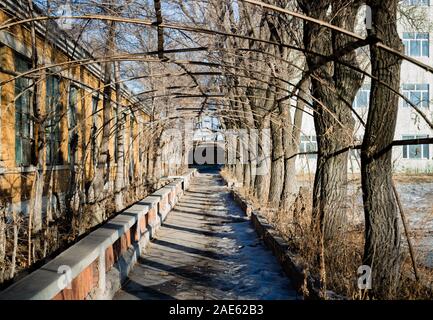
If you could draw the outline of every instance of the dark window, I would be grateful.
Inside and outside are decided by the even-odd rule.
[[[134,146],[135,138],[136,138],[134,134],[136,120],[134,116],[130,116],[130,157],[132,165],[134,165]]]
[[[405,48],[405,54],[409,56],[420,57],[429,57],[429,33],[413,32],[403,32],[403,41]]]
[[[20,77],[15,80],[15,156],[16,164],[26,166],[31,165],[34,159],[32,159],[34,142],[34,130],[33,111],[32,98],[33,92],[32,81],[24,77]],[[24,73],[32,68],[30,61],[17,54],[14,56],[15,64],[15,70],[19,73]]]
[[[48,76],[46,82],[46,110],[48,119],[47,123],[46,134],[47,156],[47,165],[59,165],[63,163],[63,156],[60,148],[62,136],[61,133],[61,117],[62,107],[60,99],[61,96],[60,91],[60,78],[56,76]]]
[[[135,121],[136,123],[135,117],[131,115],[130,118],[130,128],[129,155],[130,162],[129,169],[129,176],[130,180],[133,179],[134,175],[134,169],[135,165],[134,156],[134,140],[135,138],[134,133]]]
[[[77,117],[77,109],[79,94],[79,90],[76,86],[71,86],[69,92],[68,115],[68,162],[71,163],[77,161],[77,149],[79,136],[77,124],[78,124]]]
[[[418,107],[429,108],[429,84],[403,84],[403,95],[413,104]],[[405,107],[410,107],[410,106],[405,100],[403,103],[404,108]]]
[[[96,165],[97,159],[97,140],[96,138],[98,133],[97,130],[97,121],[98,113],[97,115],[98,108],[99,98],[95,96],[93,97],[92,98],[92,118],[91,139],[91,156],[92,160]]]
[[[114,127],[113,131],[114,137],[114,158],[116,164],[118,161],[118,136],[119,124],[117,112],[117,108],[115,108],[114,111]]]
[[[423,145],[419,144],[421,145],[411,145],[403,146],[403,158],[406,159],[430,159],[429,144],[425,144]],[[402,137],[404,141],[405,140],[417,139],[428,138],[428,135],[406,135]]]

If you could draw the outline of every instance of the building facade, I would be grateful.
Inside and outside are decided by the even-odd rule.
[[[433,22],[433,4],[431,0],[407,0],[401,3],[401,11],[406,13],[417,21],[407,21],[411,18],[404,18],[402,14],[398,24],[398,31],[405,47],[405,54],[429,65],[433,65],[433,48],[431,22]],[[401,70],[401,87],[400,92],[414,104],[418,106],[429,119],[433,120],[433,75],[414,65],[404,60]],[[411,145],[413,146],[393,147],[394,169],[396,173],[433,173],[433,145]],[[433,131],[413,109],[404,100],[400,98],[398,118],[395,135],[395,140],[433,137]],[[316,136],[312,117],[304,116],[301,141],[300,152],[313,151],[317,150]],[[367,117],[370,95],[370,79],[366,79],[364,84],[358,93],[353,105],[355,111],[366,121]],[[317,158],[315,155],[300,155],[297,160],[297,170],[304,174],[314,172]],[[359,153],[355,150],[350,153],[349,164],[349,171],[353,173],[359,173]],[[361,143],[363,134],[363,129],[358,120],[356,127],[356,139]]]
[[[37,64],[42,67],[38,73],[28,73],[32,68],[32,39],[29,24],[19,24],[0,30],[0,104],[0,208],[10,211],[28,215],[38,162],[42,159],[46,173],[45,189],[51,189],[56,201],[44,199],[44,211],[48,211],[47,202],[61,211],[65,201],[65,194],[70,184],[72,172],[83,176],[84,183],[90,183],[94,174],[98,148],[102,138],[103,116],[103,97],[102,66],[97,63],[79,65],[67,63],[73,60],[92,59],[91,55],[83,48],[75,45],[71,38],[54,24],[48,33],[44,23],[36,23],[36,48],[38,59]],[[143,159],[139,143],[141,126],[149,120],[149,116],[144,112],[130,112],[138,101],[121,85],[121,103],[117,105],[115,85],[112,87],[112,102],[111,127],[116,128],[121,120],[124,127],[124,155],[126,176],[136,174],[140,170]],[[3,0],[0,3],[0,25],[6,24],[16,18],[28,18],[27,1]],[[110,173],[108,188],[113,188],[118,157],[117,136],[112,133],[109,139],[109,161]],[[45,130],[45,141],[43,148],[39,148],[38,131]],[[34,102],[37,103],[39,115],[35,115]],[[34,100],[34,90],[38,90]],[[123,110],[117,112],[117,106]],[[123,119],[117,119],[119,113]]]

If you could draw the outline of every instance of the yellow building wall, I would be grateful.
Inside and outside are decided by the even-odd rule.
[[[0,153],[0,200],[5,202],[18,204],[30,198],[34,177],[34,166],[22,167],[16,165],[15,158],[15,81],[11,81],[1,86]],[[86,179],[91,180],[93,175],[92,155],[90,151],[90,139],[92,124],[92,97],[99,91],[98,111],[96,116],[98,129],[97,146],[99,146],[102,139],[103,116],[102,111],[102,87],[102,82],[85,67],[79,66],[62,71],[61,75],[75,80],[93,88],[93,92],[89,89],[81,89],[78,96],[77,111],[78,132],[79,136],[77,155],[77,166],[80,170],[84,170]],[[68,105],[70,81],[62,77],[60,86],[62,110],[60,123],[62,140],[60,147],[64,165],[54,167],[47,176],[45,183],[47,188],[52,187],[57,192],[61,193],[67,190],[69,178],[68,155],[68,142],[69,138],[67,109]],[[67,56],[42,38],[37,38],[37,45],[38,56],[47,64],[53,64],[65,62],[69,60]],[[7,31],[13,36],[16,43],[30,50],[31,46],[30,31],[22,26],[16,26]],[[0,43],[0,61],[2,68],[6,70],[15,71],[14,58],[14,50]],[[129,145],[130,120],[129,115],[125,125],[125,155],[133,154],[136,166],[138,162],[138,139]],[[49,70],[45,70],[37,86],[38,95],[37,100],[42,114],[45,114],[46,98],[46,85],[45,76]],[[115,176],[114,147],[114,134],[112,129],[109,144],[112,172],[111,179],[114,180]],[[0,71],[0,82],[6,81],[14,77]],[[11,18],[0,10],[0,24]],[[125,169],[129,168],[129,156],[125,156]],[[36,156],[43,157],[45,165],[46,151],[44,147],[43,153]],[[134,137],[138,134],[138,122],[134,127]],[[129,105],[129,101],[123,97],[122,105]],[[111,117],[111,128],[114,124],[114,113]],[[116,96],[113,89],[112,98],[114,102]],[[148,121],[149,117],[145,116],[144,121]]]

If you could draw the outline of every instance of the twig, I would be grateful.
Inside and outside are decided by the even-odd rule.
[[[392,186],[395,197],[397,202],[405,233],[409,249],[409,251],[416,281],[419,281],[419,276],[416,264],[414,252],[409,233],[409,228],[400,198],[397,191],[394,181],[392,179]]]

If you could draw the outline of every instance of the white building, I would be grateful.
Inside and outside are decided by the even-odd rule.
[[[433,65],[433,43],[432,39],[433,11],[433,0],[405,0],[401,6],[401,11],[414,17],[412,22],[404,18],[399,19],[398,31],[405,46],[405,54],[429,65]],[[414,65],[404,60],[401,71],[401,92],[425,113],[433,121],[433,75]],[[394,147],[393,154],[395,172],[402,173],[433,173],[433,145],[411,145],[413,146]],[[401,98],[399,104],[399,111],[395,136],[395,140],[433,137],[433,131],[413,109]],[[305,115],[303,122],[300,152],[317,150],[316,136],[312,117]],[[365,83],[359,92],[354,103],[354,109],[366,120],[369,102],[370,88],[370,79],[366,79]],[[316,161],[316,155],[303,155],[298,157],[297,164],[297,170],[301,173],[309,173],[314,172]],[[352,151],[349,163],[349,170],[354,173],[359,172],[359,159],[358,152]],[[362,141],[363,127],[357,122],[356,136]]]

